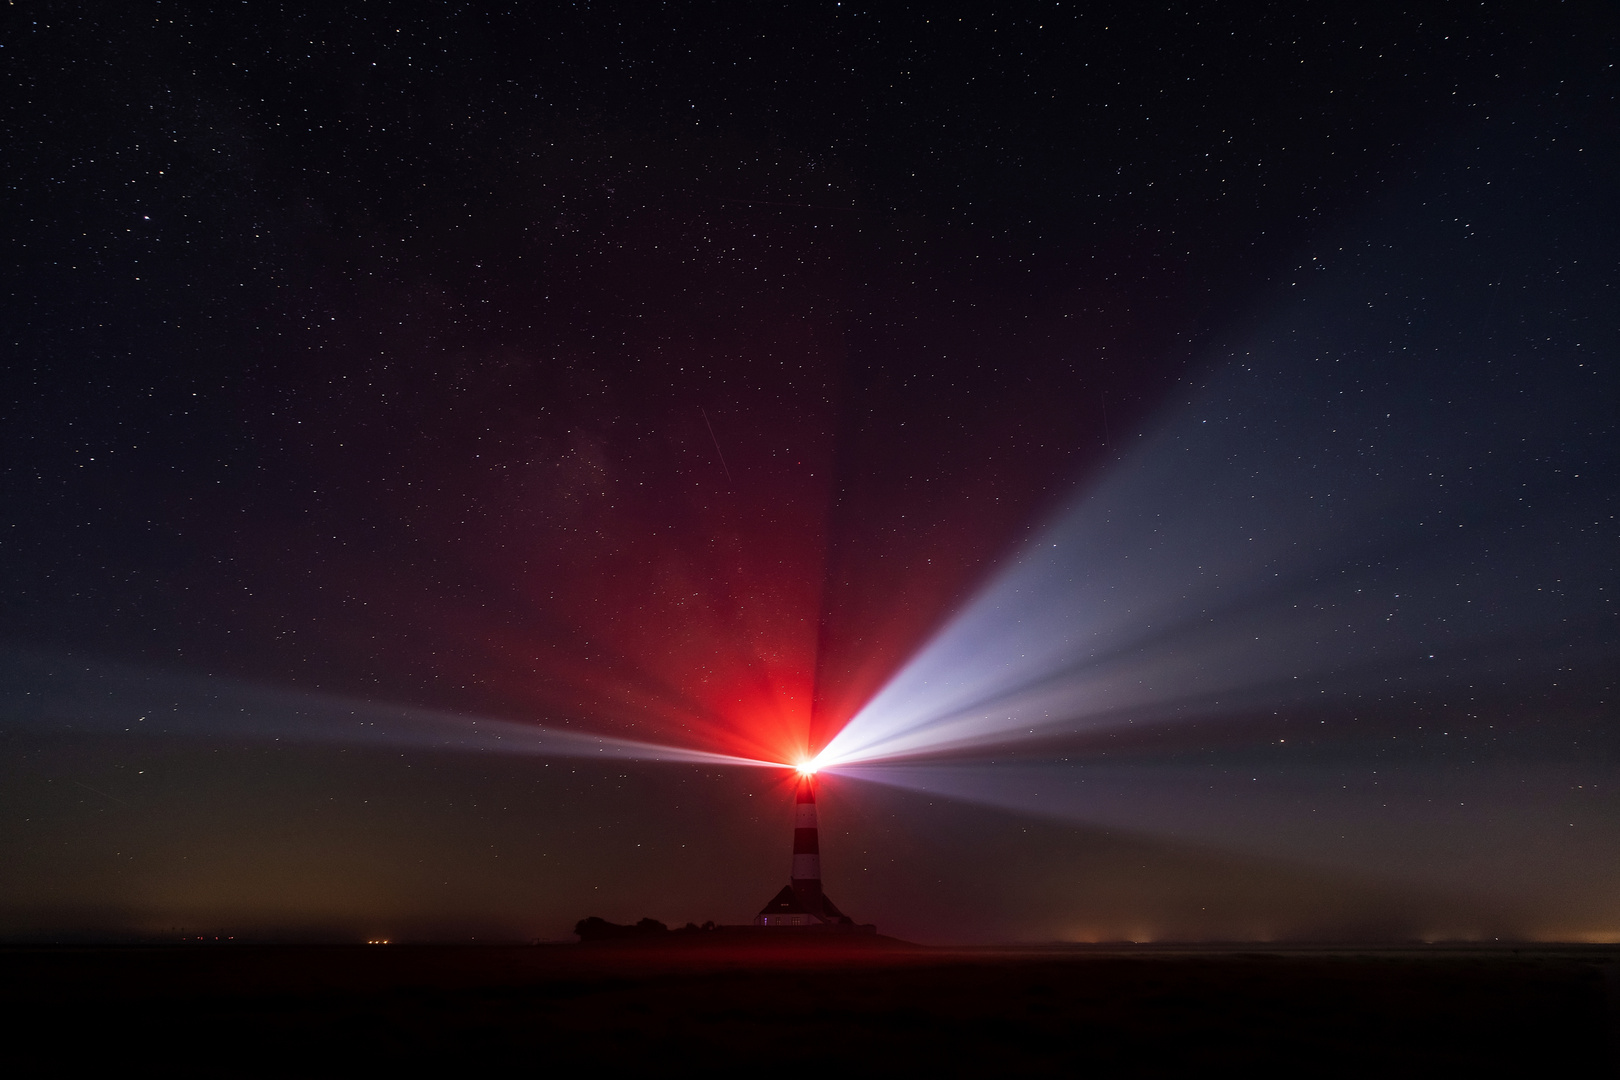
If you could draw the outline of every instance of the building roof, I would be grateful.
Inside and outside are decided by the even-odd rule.
[[[793,914],[811,915],[824,921],[838,923],[851,922],[824,893],[820,897],[819,910],[810,910],[792,886],[788,885],[783,887],[758,913],[763,916],[773,916]]]
[[[798,914],[814,914],[805,908],[790,884],[782,888],[761,910],[758,914],[765,915]]]

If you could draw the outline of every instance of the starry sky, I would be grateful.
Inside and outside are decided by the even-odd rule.
[[[720,760],[788,761],[912,716],[946,672],[972,681],[971,704],[1012,718],[822,781],[827,892],[856,918],[919,940],[1524,936],[1620,939],[1620,735],[1617,725],[1620,161],[1614,11],[1596,2],[1410,10],[1387,5],[297,5],[31,3],[2,30],[6,239],[0,409],[0,936],[563,938],[577,918],[745,921],[783,883],[792,803],[787,771]],[[698,751],[689,761],[506,749],[480,723]]]

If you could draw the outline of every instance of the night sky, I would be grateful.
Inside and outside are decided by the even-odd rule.
[[[778,5],[172,4],[25,3],[1,29],[5,238],[0,446],[0,937],[563,938],[579,917],[744,922],[787,880],[793,761],[822,752],[822,849],[828,894],[860,921],[924,941],[1524,937],[1620,941],[1620,72],[1620,19],[1610,5]]]

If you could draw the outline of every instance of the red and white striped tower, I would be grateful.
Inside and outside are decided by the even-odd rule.
[[[754,925],[762,927],[819,927],[858,932],[875,933],[875,926],[868,924],[858,926],[825,895],[822,884],[813,767],[801,767],[796,788],[793,857],[789,884],[781,889],[755,917]]]
[[[819,844],[813,774],[800,773],[796,795],[792,867],[790,875],[790,886],[803,911],[819,918],[823,916],[824,908],[819,851]]]

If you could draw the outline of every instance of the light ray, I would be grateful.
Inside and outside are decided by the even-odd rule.
[[[124,734],[242,741],[353,745],[460,752],[482,752],[564,758],[595,758],[781,768],[781,763],[574,730],[265,686],[228,679],[160,671],[60,657],[12,652],[0,654],[0,714],[8,727],[86,735]]]
[[[1570,790],[1607,787],[1613,772],[1605,762],[1566,763],[1501,760],[1466,768],[1423,758],[1393,761],[1370,755],[1296,760],[1252,746],[1215,755],[1156,755],[1127,761],[1021,760],[855,764],[837,767],[837,775],[904,790],[1082,826],[1340,869],[1373,870],[1394,879],[1455,887],[1457,882],[1490,880],[1502,897],[1532,895],[1551,886],[1586,892],[1620,836],[1615,823],[1598,803],[1571,804]]]
[[[1471,240],[1466,264],[1434,236],[1427,196],[1413,194],[1351,248],[1328,245],[1306,296],[1291,295],[1261,327],[1213,353],[1207,371],[1067,508],[1042,527],[821,750],[823,766],[950,753],[1304,702],[1348,693],[1388,695],[1498,681],[1504,657],[1521,672],[1548,672],[1577,658],[1569,651],[1584,639],[1582,664],[1612,663],[1620,653],[1609,599],[1619,585],[1605,485],[1587,478],[1614,475],[1617,451],[1592,436],[1612,425],[1602,401],[1586,399],[1581,343],[1551,336],[1521,340],[1478,325],[1466,267],[1482,288],[1537,261],[1563,258],[1538,239]],[[1494,364],[1520,363],[1533,346],[1536,380],[1484,378]],[[1554,550],[1560,567],[1581,566],[1587,578],[1574,587],[1545,565]],[[1428,294],[1426,280],[1446,280],[1457,305]],[[1480,200],[1502,198],[1480,185]]]

